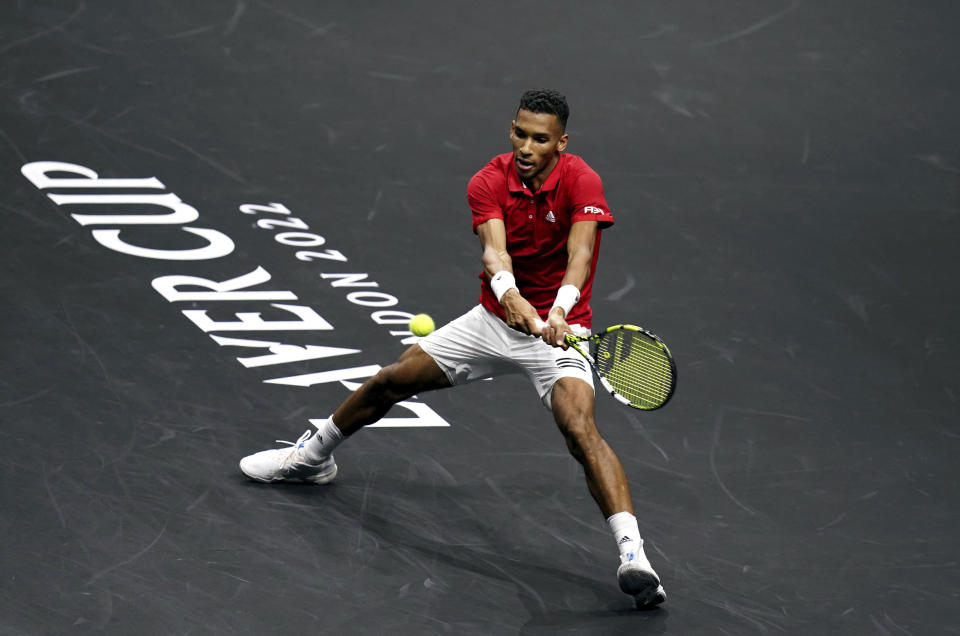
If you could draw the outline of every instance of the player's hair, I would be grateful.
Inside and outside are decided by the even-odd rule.
[[[520,102],[519,109],[526,110],[535,113],[541,113],[552,114],[556,116],[561,124],[561,128],[565,130],[569,114],[569,108],[565,96],[555,90],[543,89],[527,90],[521,97]]]

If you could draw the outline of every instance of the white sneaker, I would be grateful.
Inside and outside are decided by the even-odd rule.
[[[305,443],[313,434],[314,430],[308,430],[295,442],[276,440],[292,446],[292,448],[281,448],[262,451],[245,457],[240,462],[240,468],[243,473],[252,479],[263,482],[285,481],[290,482],[323,484],[332,481],[337,473],[337,466],[332,455],[317,464],[308,463],[303,448]]]
[[[642,557],[638,558],[631,552],[620,557],[621,563],[617,572],[618,583],[623,592],[634,597],[637,609],[649,608],[662,603],[666,600],[666,595],[658,576],[646,559]]]

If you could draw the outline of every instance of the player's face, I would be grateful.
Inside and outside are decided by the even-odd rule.
[[[544,113],[535,113],[521,109],[512,123],[510,134],[513,147],[515,167],[519,176],[530,187],[536,190],[541,186],[559,159],[559,153],[566,149],[567,138],[556,115]]]

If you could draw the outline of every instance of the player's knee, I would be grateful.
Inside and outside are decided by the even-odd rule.
[[[370,397],[379,404],[386,405],[393,405],[413,395],[416,391],[409,386],[405,380],[402,368],[397,362],[381,369],[378,373],[369,380],[368,384]]]

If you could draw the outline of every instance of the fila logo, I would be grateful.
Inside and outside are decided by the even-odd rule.
[[[602,209],[598,207],[594,206],[584,206],[584,213],[593,214],[603,215],[604,213]]]
[[[556,222],[556,218],[553,211],[551,210],[550,210],[545,217],[545,220],[551,223],[555,223]]]

